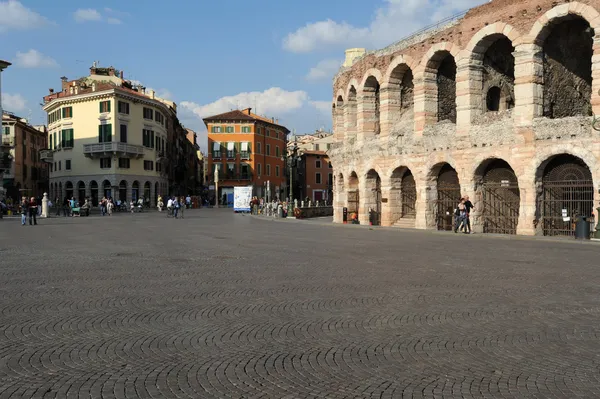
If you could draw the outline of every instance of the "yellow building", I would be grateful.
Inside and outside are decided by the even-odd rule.
[[[72,81],[62,77],[62,90],[45,96],[43,108],[48,117],[48,150],[42,152],[43,159],[50,164],[50,197],[62,199],[74,197],[81,201],[90,197],[95,205],[104,196],[123,201],[136,200],[142,196],[145,202],[154,206],[157,196],[168,194],[168,174],[165,154],[169,152],[169,123],[176,115],[176,107],[174,103],[157,98],[152,90],[148,94],[142,86],[134,87],[114,68],[100,68],[95,66],[90,69],[90,76]]]

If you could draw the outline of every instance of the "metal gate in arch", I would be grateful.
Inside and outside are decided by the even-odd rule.
[[[485,175],[481,187],[481,221],[484,233],[503,234],[516,234],[519,216],[520,204],[520,192],[516,175],[510,167],[506,166],[500,166],[489,170]]]
[[[453,229],[454,221],[454,210],[457,206],[461,197],[461,193],[459,181],[457,173],[450,165],[445,164],[440,171],[437,181],[436,219],[437,229],[449,231]]]

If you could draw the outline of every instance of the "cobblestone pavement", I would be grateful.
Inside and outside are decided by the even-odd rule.
[[[259,398],[532,397],[600,397],[600,246],[557,242],[513,240],[411,231],[398,231],[298,223],[284,223],[214,209],[188,211],[184,220],[171,220],[158,213],[97,218],[64,218],[41,220],[38,227],[21,227],[18,220],[0,220],[0,398]]]

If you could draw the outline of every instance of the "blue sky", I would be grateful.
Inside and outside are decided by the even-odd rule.
[[[331,128],[332,78],[343,60],[345,48],[360,46],[375,49],[388,45],[417,29],[481,2],[481,0],[307,0],[300,2],[273,0],[238,1],[180,0],[176,2],[156,2],[99,0],[94,1],[0,0],[0,58],[14,63],[2,76],[3,107],[29,119],[35,124],[46,123],[39,103],[49,88],[59,89],[61,75],[70,79],[86,76],[94,59],[102,66],[112,66],[125,72],[125,78],[138,81],[177,103],[180,118],[185,125],[200,132],[202,140],[206,138],[201,117],[240,107],[256,107],[259,114],[277,118],[291,130],[301,133],[311,132],[320,127]]]

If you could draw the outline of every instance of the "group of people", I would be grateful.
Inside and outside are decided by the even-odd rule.
[[[471,234],[470,214],[474,207],[473,203],[469,200],[469,196],[465,195],[460,200],[454,212],[455,219],[454,232],[458,233],[459,230],[466,234]]]
[[[22,197],[20,204],[21,221],[21,225],[24,226],[26,225],[27,215],[29,215],[29,225],[37,225],[38,203],[34,197],[30,197],[28,200],[27,197]]]
[[[167,217],[174,217],[175,219],[180,218],[184,219],[184,209],[193,207],[192,206],[191,196],[184,197],[169,196],[167,202],[166,207],[167,213]],[[162,212],[165,206],[162,196],[158,195],[157,205],[158,211]]]

